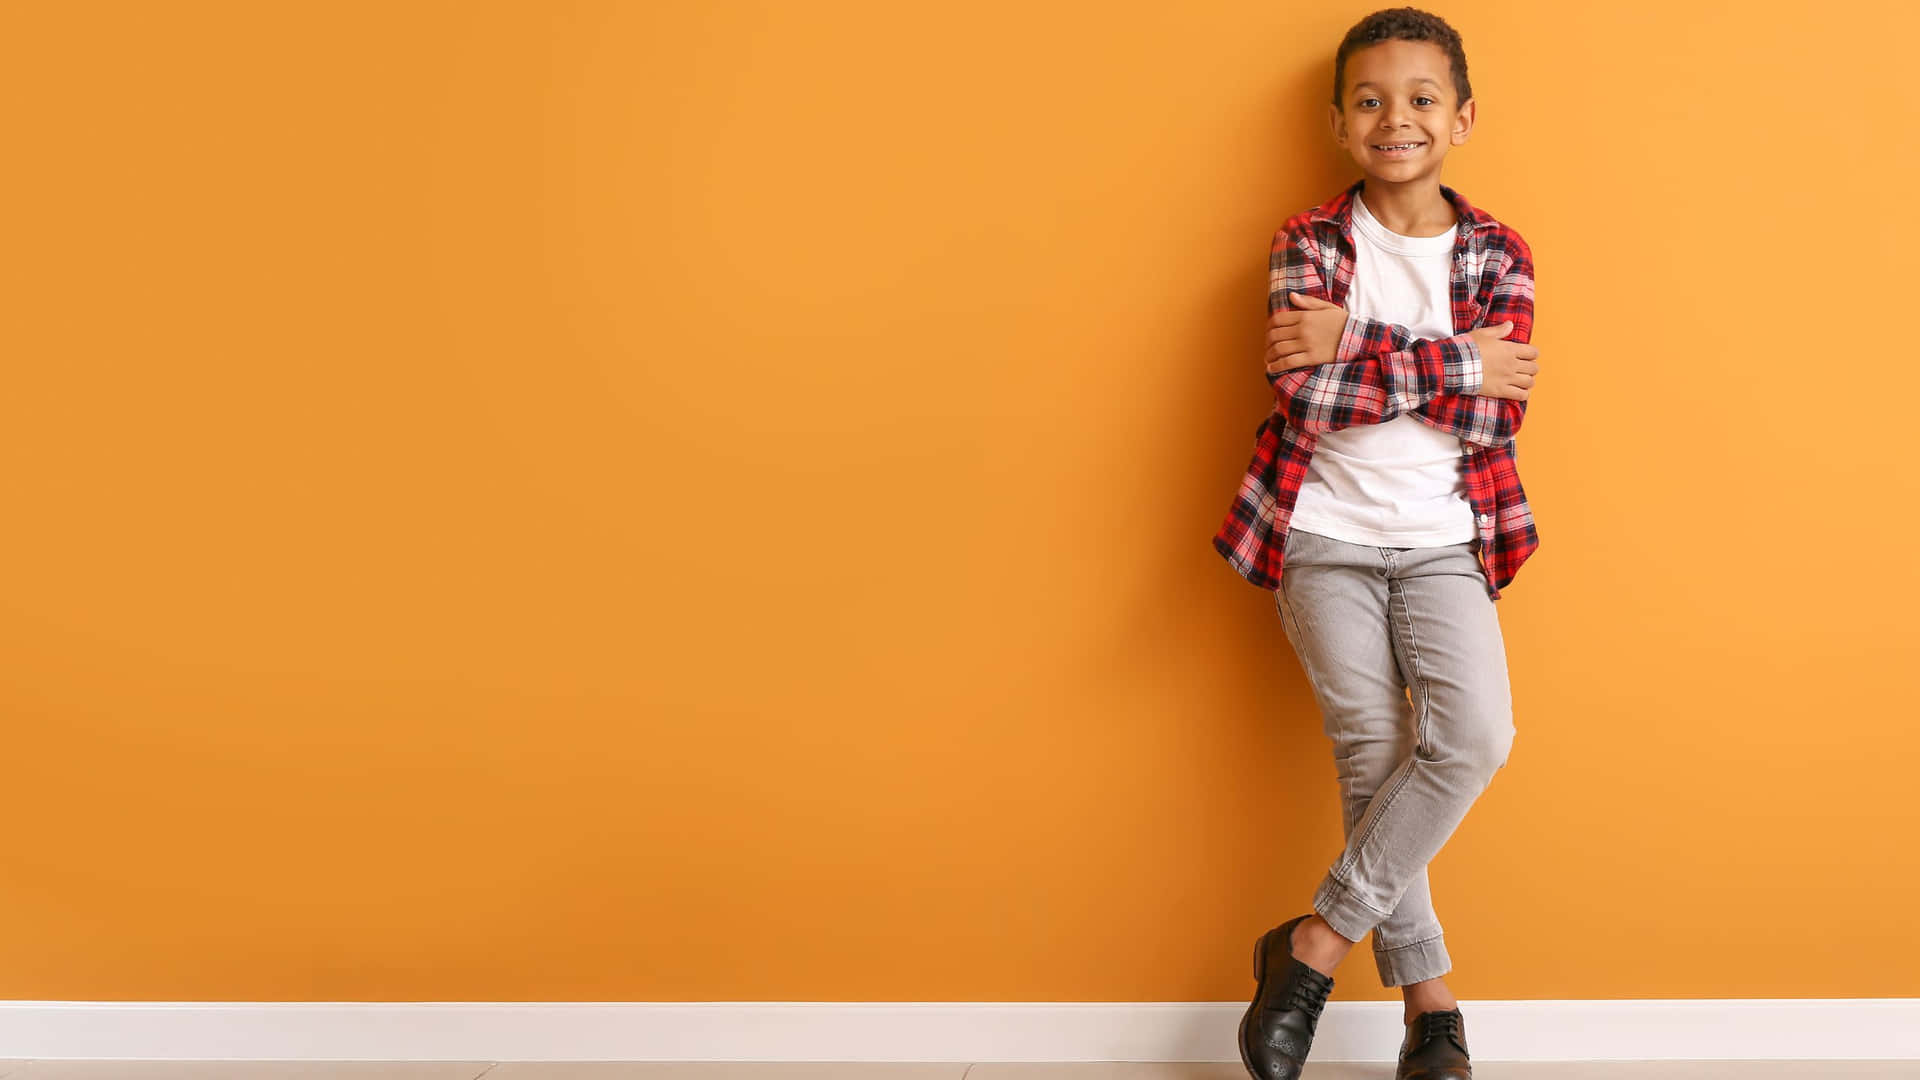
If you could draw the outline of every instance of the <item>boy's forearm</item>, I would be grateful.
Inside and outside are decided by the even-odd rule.
[[[1525,402],[1476,394],[1482,380],[1483,364],[1479,348],[1467,334],[1448,338],[1416,338],[1406,326],[1351,316],[1336,355],[1345,355],[1334,363],[1286,370],[1280,377],[1295,376],[1291,392],[1282,394],[1278,382],[1275,386],[1292,424],[1316,434],[1362,423],[1383,423],[1405,412],[1417,412],[1433,425],[1473,445],[1490,448],[1511,440],[1525,419]],[[1301,404],[1343,396],[1355,403],[1348,410],[1304,409]],[[1383,342],[1385,347],[1369,352],[1356,343]],[[1367,397],[1366,390],[1378,387],[1377,400]]]
[[[1350,359],[1267,374],[1279,409],[1294,428],[1316,434],[1364,424],[1381,424],[1447,393],[1450,379],[1463,377],[1452,373],[1472,370],[1477,380],[1480,363],[1477,345],[1463,335],[1448,339],[1411,341],[1405,350],[1361,352]],[[1298,290],[1325,298],[1324,288],[1312,268],[1297,271],[1299,281],[1314,287]],[[1269,296],[1271,310],[1291,309],[1287,289]],[[1295,280],[1296,267],[1289,265],[1289,280]]]
[[[1368,353],[1350,360],[1291,369],[1269,375],[1277,400],[1292,426],[1315,434],[1357,425],[1383,423],[1446,394],[1447,370],[1465,363],[1457,355],[1463,351],[1472,351],[1471,367],[1478,369],[1477,345],[1463,337],[1454,339],[1417,340],[1406,350]]]
[[[1411,353],[1415,362],[1422,367],[1425,381],[1439,383],[1441,393],[1476,393],[1483,380],[1482,354],[1471,338],[1463,334],[1445,338],[1421,338],[1405,326],[1349,313],[1336,349],[1335,362],[1345,362],[1404,352]]]

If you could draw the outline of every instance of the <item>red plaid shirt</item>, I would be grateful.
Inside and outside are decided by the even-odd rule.
[[[1379,424],[1406,412],[1463,440],[1462,471],[1480,542],[1477,553],[1494,601],[1540,543],[1519,477],[1514,437],[1525,415],[1526,402],[1480,395],[1482,353],[1465,331],[1512,320],[1508,341],[1530,342],[1535,284],[1529,248],[1516,230],[1502,224],[1444,184],[1439,188],[1459,214],[1450,278],[1454,338],[1417,340],[1406,327],[1350,314],[1333,362],[1268,375],[1276,406],[1257,428],[1254,454],[1213,546],[1244,579],[1261,588],[1276,589],[1282,574],[1284,546],[1298,492],[1321,433],[1361,424]],[[1364,178],[1315,208],[1289,217],[1274,237],[1270,259],[1269,313],[1288,307],[1294,290],[1342,305],[1356,270],[1350,209]]]

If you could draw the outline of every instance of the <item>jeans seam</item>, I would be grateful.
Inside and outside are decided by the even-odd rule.
[[[1431,694],[1418,653],[1417,637],[1407,591],[1402,586],[1399,590],[1406,619],[1406,637],[1408,653],[1420,691],[1419,713],[1416,724],[1415,747],[1416,757],[1420,751],[1430,749],[1427,738],[1430,729],[1431,709]]]
[[[1344,896],[1360,906],[1385,918],[1391,916],[1392,911],[1384,911],[1368,903],[1358,895],[1349,883],[1336,874],[1330,872],[1328,876],[1339,889]]]
[[[1353,891],[1338,874],[1352,864],[1351,860],[1361,852],[1382,819],[1386,817],[1399,793],[1411,779],[1415,768],[1422,762],[1416,755],[1409,759],[1409,764],[1398,781],[1385,793],[1376,793],[1373,802],[1380,802],[1380,812],[1376,814],[1362,836],[1352,843],[1350,852],[1343,856],[1330,873],[1351,895]],[[1360,900],[1363,905],[1374,911],[1381,910]],[[1390,911],[1381,914],[1391,915]]]

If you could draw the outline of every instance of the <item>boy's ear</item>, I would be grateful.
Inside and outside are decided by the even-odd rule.
[[[1456,112],[1453,135],[1462,142],[1470,133],[1474,124],[1476,111],[1476,99],[1468,98]]]

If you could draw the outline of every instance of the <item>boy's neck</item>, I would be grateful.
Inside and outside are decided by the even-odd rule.
[[[1396,184],[1367,176],[1360,192],[1369,213],[1387,229],[1400,235],[1418,237],[1438,236],[1458,223],[1458,211],[1440,190],[1437,177],[1428,177]]]

